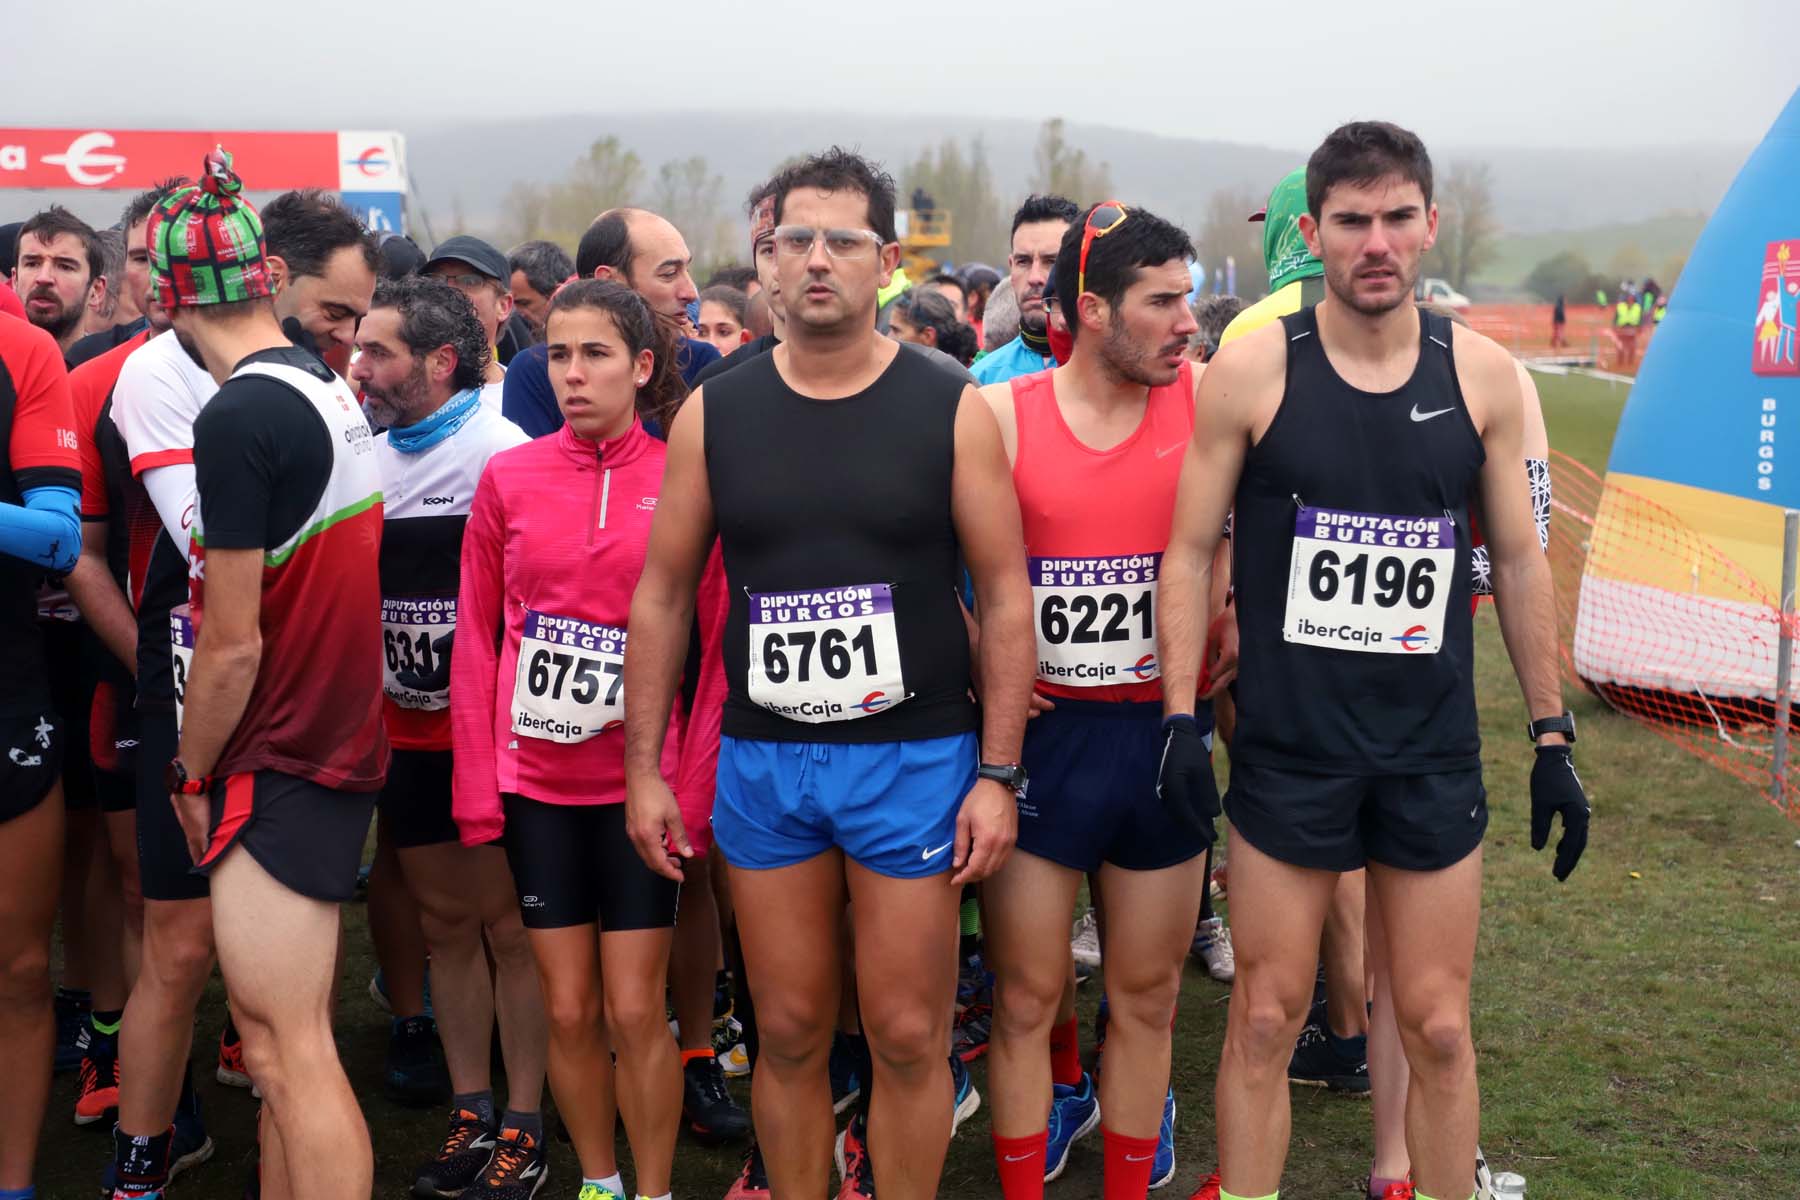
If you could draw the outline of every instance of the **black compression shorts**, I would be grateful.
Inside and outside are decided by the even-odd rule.
[[[383,837],[389,839],[397,850],[459,841],[459,831],[451,815],[453,756],[450,750],[432,751],[410,750],[394,748],[379,803],[384,822]]]
[[[57,782],[63,764],[67,732],[56,713],[46,710],[38,714],[0,719],[0,800],[0,822],[9,821],[32,810],[47,797]]]
[[[625,831],[625,804],[563,805],[542,803],[514,794],[503,795],[505,826],[504,844],[519,895],[523,924],[530,929],[555,929],[598,923],[602,932],[673,928],[680,885],[651,871],[641,860]]]
[[[205,899],[209,894],[208,879],[196,872],[164,781],[164,770],[178,750],[178,732],[174,710],[145,709],[139,713],[138,728],[139,742],[136,765],[137,841],[141,890],[146,901],[178,901]]]

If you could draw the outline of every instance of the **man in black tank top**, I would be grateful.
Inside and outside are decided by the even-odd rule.
[[[1586,842],[1587,809],[1568,754],[1573,728],[1561,705],[1550,576],[1519,471],[1523,405],[1512,359],[1487,339],[1416,311],[1410,299],[1421,256],[1436,235],[1429,157],[1415,135],[1383,123],[1352,123],[1332,133],[1309,161],[1303,235],[1326,267],[1327,296],[1318,305],[1227,346],[1205,375],[1157,600],[1167,713],[1179,720],[1201,664],[1203,598],[1223,514],[1234,512],[1234,582],[1241,635],[1230,791],[1234,901],[1258,920],[1237,926],[1239,964],[1217,1088],[1222,1197],[1269,1197],[1279,1187],[1288,1123],[1284,1070],[1310,997],[1321,926],[1338,874],[1365,866],[1380,915],[1402,1041],[1417,1087],[1408,1136],[1420,1200],[1463,1200],[1473,1192],[1478,1103],[1467,1003],[1480,901],[1480,842],[1487,821],[1475,710],[1469,593],[1470,513],[1477,508],[1492,556],[1501,623],[1540,751],[1532,778],[1533,846],[1543,847],[1553,814],[1565,821],[1554,873],[1566,878]],[[1172,738],[1163,787],[1181,792],[1189,769]]]
[[[891,179],[855,155],[834,150],[787,170],[776,182],[774,246],[788,329],[782,345],[696,390],[671,432],[663,493],[632,611],[625,669],[629,831],[648,864],[676,878],[688,848],[673,795],[656,770],[705,558],[718,537],[733,600],[723,650],[730,691],[724,709],[714,835],[727,862],[747,967],[754,978],[763,1047],[753,1085],[757,1131],[776,1195],[824,1195],[834,1123],[826,1062],[836,1019],[842,907],[852,898],[858,990],[875,1085],[865,1134],[883,1200],[934,1196],[953,1119],[948,1035],[961,886],[998,870],[1015,838],[1019,754],[1032,677],[1031,601],[1016,500],[997,425],[976,390],[875,332],[876,293],[898,263]],[[982,713],[970,701],[971,647],[956,593],[961,558],[979,595]],[[870,1157],[846,1145],[852,1184]]]

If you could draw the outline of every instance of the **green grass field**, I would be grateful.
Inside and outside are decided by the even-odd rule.
[[[1792,1046],[1800,1018],[1799,830],[1747,790],[1583,695],[1571,696],[1581,727],[1579,762],[1594,808],[1592,841],[1578,872],[1563,886],[1551,880],[1548,855],[1529,850],[1526,790],[1531,750],[1520,732],[1526,716],[1489,606],[1478,624],[1478,669],[1493,819],[1474,1007],[1483,1099],[1483,1144],[1494,1167],[1524,1173],[1532,1196],[1560,1200],[1657,1200],[1800,1196],[1800,1078]],[[379,1097],[387,1023],[365,994],[371,963],[363,908],[345,909],[350,951],[337,1030],[340,1048],[375,1134],[378,1197],[404,1197],[412,1169],[441,1133],[442,1114],[397,1110]],[[1190,966],[1177,1033],[1178,1175],[1161,1195],[1183,1200],[1213,1162],[1211,1095],[1228,991]],[[1284,1197],[1353,1197],[1369,1164],[1369,1104],[1294,1088],[1292,1147]],[[171,1193],[189,1200],[236,1200],[251,1153],[253,1105],[247,1095],[210,1082],[223,997],[215,983],[197,1026],[195,1064],[219,1156]],[[1579,376],[1539,379],[1554,444],[1601,470],[1625,391]],[[54,1090],[40,1173],[44,1197],[90,1198],[111,1139],[71,1126],[72,1080],[62,1077]],[[941,1191],[945,1197],[996,1196],[986,1114],[977,1114],[953,1144]],[[682,1143],[675,1194],[685,1200],[716,1200],[738,1169],[737,1154]],[[1048,1194],[1084,1200],[1100,1193],[1099,1138],[1077,1146],[1068,1173]],[[556,1146],[547,1197],[573,1197],[576,1166],[566,1146]],[[1084,1025],[1098,1000],[1097,981],[1082,996]]]

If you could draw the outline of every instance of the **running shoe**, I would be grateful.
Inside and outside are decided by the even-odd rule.
[[[771,1193],[759,1143],[753,1138],[745,1157],[744,1163],[739,1175],[722,1200],[769,1200]]]
[[[426,1200],[460,1196],[482,1176],[493,1158],[496,1147],[496,1129],[471,1110],[457,1109],[451,1114],[448,1133],[434,1157],[417,1169],[411,1195]]]
[[[1202,1180],[1199,1185],[1188,1200],[1220,1200],[1221,1186],[1221,1178],[1219,1172],[1215,1171]]]
[[[974,1087],[966,1063],[956,1055],[950,1055],[949,1062],[953,1083],[954,1106],[951,1136],[954,1137],[960,1125],[981,1107],[981,1095]]]
[[[1411,1180],[1407,1179],[1393,1182],[1387,1185],[1381,1195],[1380,1200],[1415,1200],[1415,1187]]]
[[[1310,1086],[1325,1087],[1338,1092],[1367,1095],[1370,1090],[1366,1053],[1366,1037],[1362,1034],[1345,1041],[1349,1051],[1339,1050],[1339,1040],[1329,1034],[1327,1026],[1314,1024],[1302,1029],[1288,1068],[1289,1082]]]
[[[256,1089],[245,1065],[241,1036],[229,1020],[221,1032],[219,1046],[218,1063],[215,1073],[216,1082],[227,1086],[250,1089],[254,1097],[261,1099],[260,1091]]]
[[[1216,981],[1230,983],[1235,977],[1235,959],[1229,929],[1219,916],[1199,921],[1191,946],[1191,955],[1202,963],[1211,977]]]
[[[835,1147],[835,1162],[842,1182],[836,1200],[874,1200],[875,1192],[872,1169],[867,1150],[865,1129],[862,1115],[858,1112],[838,1135]]]
[[[840,1032],[835,1032],[828,1059],[834,1114],[840,1115],[860,1098],[861,1086],[857,1071],[858,1064],[847,1037]]]
[[[734,1100],[727,1089],[722,1068],[716,1057],[707,1056],[690,1059],[683,1068],[683,1113],[689,1130],[701,1144],[711,1146],[741,1139],[750,1133],[751,1124],[749,1116]]]
[[[1483,1152],[1478,1145],[1476,1163],[1476,1195],[1475,1200],[1493,1200],[1493,1175]]]
[[[208,1161],[214,1154],[215,1146],[206,1129],[201,1110],[201,1102],[190,1081],[183,1088],[173,1120],[169,1176],[171,1182],[187,1171]],[[257,1118],[260,1124],[260,1107]]]
[[[992,1009],[990,1004],[978,1002],[968,1006],[957,1017],[953,1039],[953,1053],[965,1063],[972,1062],[986,1054],[990,1044],[992,1021]]]
[[[90,1034],[87,1047],[79,1067],[73,1122],[80,1127],[116,1118],[119,1101],[119,1069],[116,1038]]]
[[[541,1139],[518,1129],[508,1128],[502,1130],[494,1142],[493,1154],[485,1169],[461,1195],[469,1200],[532,1200],[547,1180],[549,1172],[546,1151]]]
[[[1077,962],[1074,966],[1075,983],[1078,988],[1084,986],[1094,976],[1095,968],[1090,967],[1085,964]]]
[[[722,969],[716,972],[715,981],[714,1018],[716,1023],[719,1019],[730,1017],[734,1014],[735,1006],[732,989],[732,976],[730,971]]]
[[[992,1002],[993,973],[986,968],[984,958],[979,952],[966,956],[959,967],[956,1002],[957,1009],[979,1002]]]
[[[212,1157],[215,1147],[200,1121],[197,1098],[192,1107],[179,1107],[169,1140],[161,1145],[137,1143],[114,1128],[115,1155],[105,1168],[100,1194],[106,1200],[161,1200],[164,1188],[185,1172],[202,1164]],[[165,1154],[163,1162],[155,1160]]]
[[[1093,968],[1100,966],[1102,957],[1096,915],[1091,907],[1075,924],[1071,941],[1071,952],[1075,962]]]
[[[368,990],[371,999],[380,1010],[393,1016],[393,1007],[386,988],[384,974],[379,967],[370,980]]]
[[[1066,1167],[1070,1150],[1074,1142],[1092,1132],[1100,1124],[1100,1109],[1092,1076],[1084,1071],[1079,1086],[1053,1084],[1053,1095],[1048,1124],[1044,1179],[1048,1182],[1058,1178]]]
[[[1159,1131],[1158,1145],[1155,1154],[1148,1189],[1153,1190],[1163,1187],[1173,1180],[1176,1169],[1175,1151],[1174,1147],[1176,1102],[1171,1085],[1167,1094]]]
[[[91,1030],[91,993],[85,990],[77,991],[58,987],[54,992],[55,1038],[53,1070],[58,1073],[79,1069]]]
[[[744,1045],[742,1024],[733,1016],[725,1015],[715,1018],[712,1034],[712,1046],[725,1075],[729,1078],[746,1077],[751,1072],[751,1064]]]
[[[394,1103],[411,1107],[436,1107],[448,1099],[449,1081],[434,1020],[430,1017],[420,1016],[393,1020],[384,1075],[386,1096]]]
[[[576,1200],[625,1200],[625,1198],[607,1188],[584,1182]]]

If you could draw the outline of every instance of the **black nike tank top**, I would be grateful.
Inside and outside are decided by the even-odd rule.
[[[706,383],[705,459],[732,602],[722,650],[730,689],[722,714],[722,734],[747,739],[841,743],[875,743],[949,736],[975,730],[968,638],[958,599],[959,549],[950,511],[955,419],[965,382],[921,356],[901,353],[868,389],[844,399],[814,400],[796,392],[780,377],[773,354],[762,355]]]
[[[1395,391],[1377,395],[1354,388],[1337,375],[1320,342],[1315,308],[1282,318],[1288,344],[1286,384],[1280,407],[1264,435],[1248,452],[1235,500],[1234,579],[1240,631],[1240,671],[1234,690],[1239,718],[1230,750],[1234,761],[1329,774],[1417,774],[1477,767],[1480,747],[1473,688],[1469,508],[1486,455],[1457,381],[1449,319],[1422,312],[1419,357],[1410,379]]]

